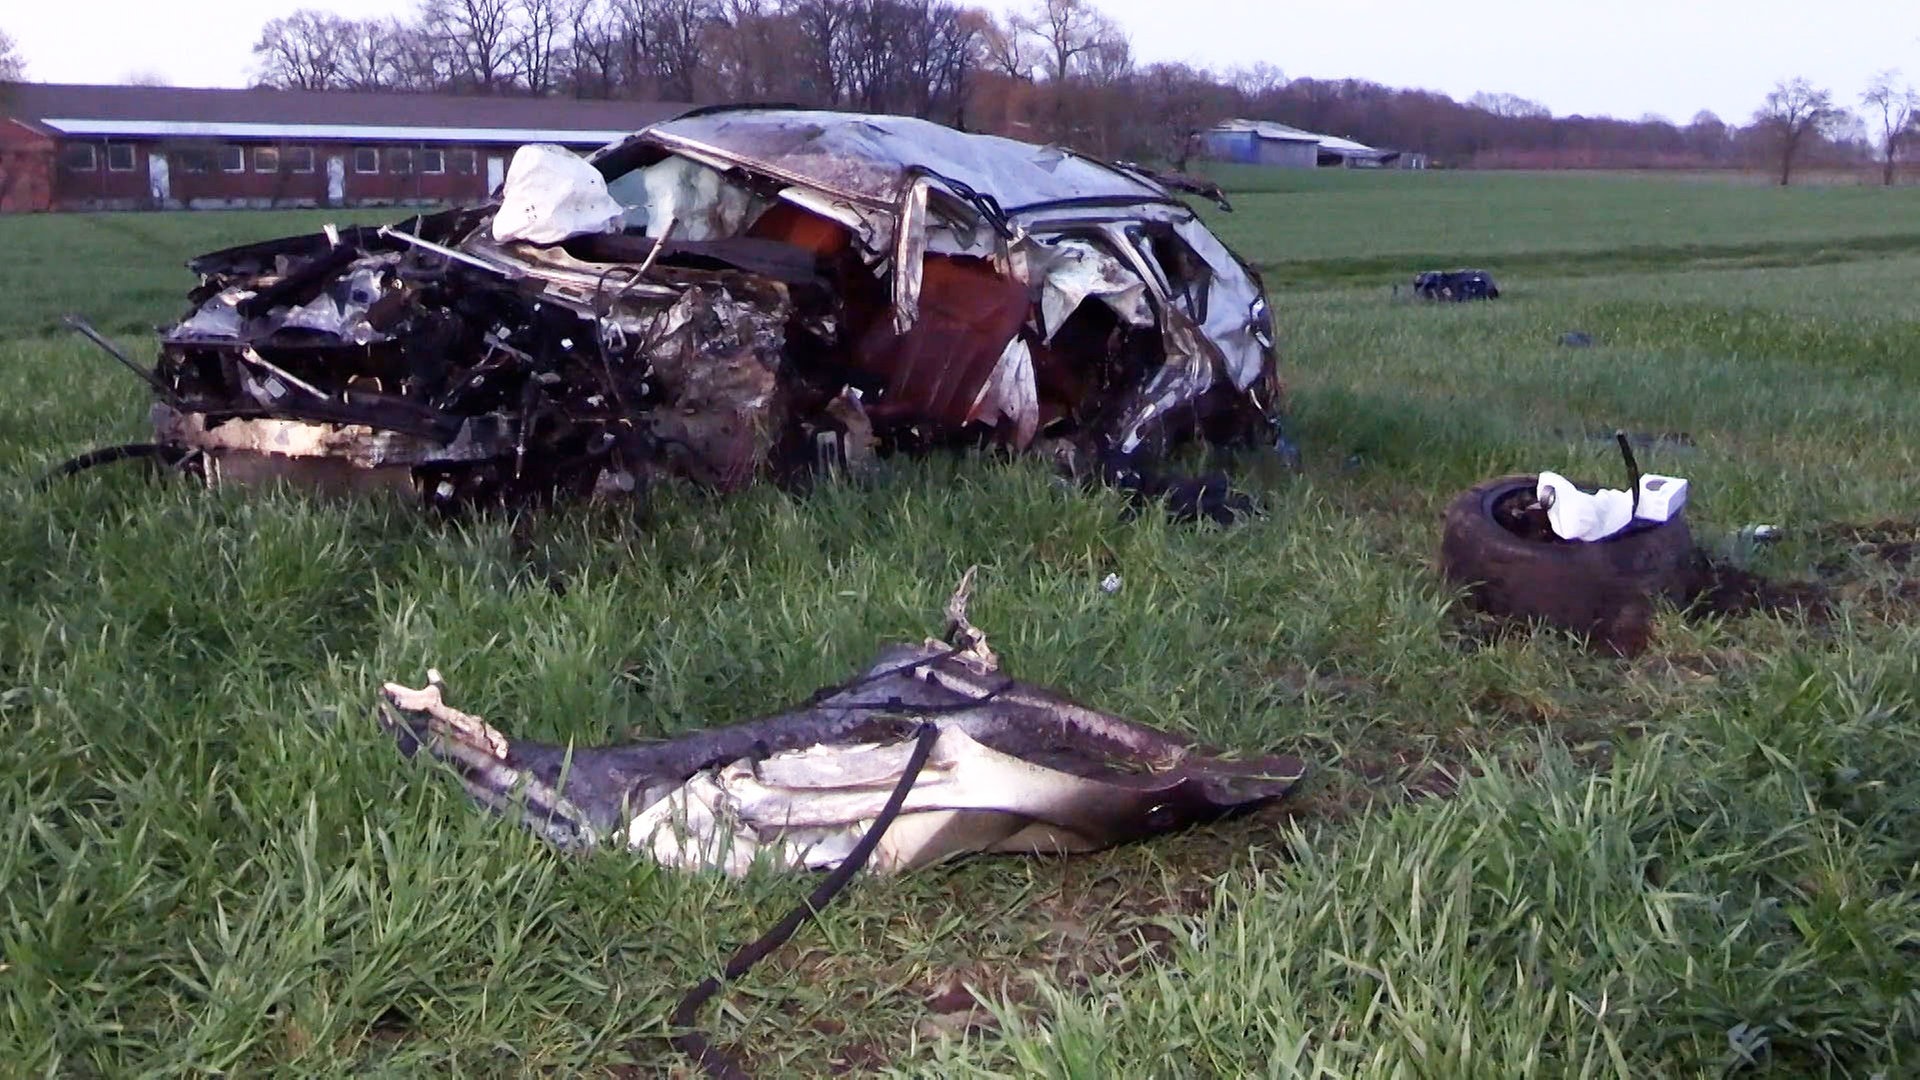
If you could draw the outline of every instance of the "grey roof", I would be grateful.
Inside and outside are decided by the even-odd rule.
[[[223,127],[317,129],[354,128],[397,130],[572,132],[595,136],[630,132],[686,111],[690,105],[662,102],[586,100],[562,98],[363,92],[329,92],[262,89],[224,89],[28,83],[0,83],[0,114],[45,130],[66,130],[66,125],[49,125],[48,120],[78,121],[87,134],[114,134],[117,128],[134,135],[194,124],[216,133]]]
[[[667,146],[707,147],[780,176],[855,198],[889,202],[897,196],[911,170],[924,169],[999,199],[1009,211],[1032,205],[1083,199],[1165,200],[1168,192],[1144,178],[1056,147],[1045,147],[996,136],[962,132],[933,122],[907,117],[800,110],[744,108],[712,111],[655,125],[645,134]]]
[[[1347,138],[1311,132],[1273,121],[1234,119],[1217,124],[1213,130],[1225,132],[1251,132],[1259,138],[1280,141],[1316,143],[1326,151],[1357,156],[1388,153]]]

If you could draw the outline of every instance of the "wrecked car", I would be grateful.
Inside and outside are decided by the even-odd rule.
[[[1238,446],[1274,440],[1282,396],[1271,315],[1257,273],[1222,244],[1176,194],[1143,170],[910,118],[732,106],[691,112],[578,158],[556,147],[521,147],[495,204],[419,216],[391,226],[338,228],[208,253],[188,264],[201,278],[185,317],[165,332],[153,376],[155,445],[212,481],[243,483],[279,477],[353,489],[389,487],[438,505],[635,492],[669,475],[721,492],[862,463],[876,455],[954,445],[1047,451],[1061,464],[1142,460],[1188,439]]]

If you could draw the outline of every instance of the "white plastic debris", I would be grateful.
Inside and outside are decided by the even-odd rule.
[[[1103,592],[1109,594],[1116,594],[1122,589],[1123,579],[1116,573],[1108,573],[1100,583],[1100,587]]]
[[[1633,520],[1633,497],[1628,491],[1605,488],[1590,494],[1582,491],[1561,475],[1549,471],[1540,473],[1537,483],[1538,498],[1547,503],[1548,520],[1556,535],[1566,540],[1583,541],[1603,540],[1621,531]]]
[[[1640,499],[1636,514],[1639,519],[1657,522],[1668,522],[1687,504],[1688,482],[1685,478],[1651,474],[1642,475],[1640,483]]]
[[[492,236],[497,242],[524,241],[539,244],[554,244],[575,236],[612,231],[621,219],[623,207],[610,196],[602,174],[584,159],[558,145],[534,144],[520,147],[512,159],[505,182],[502,203],[492,222]]]

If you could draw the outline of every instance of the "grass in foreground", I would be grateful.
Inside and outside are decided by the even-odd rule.
[[[961,568],[983,564],[976,618],[1014,669],[1106,708],[1237,749],[1295,752],[1321,766],[1311,789],[1279,812],[1083,859],[983,860],[856,887],[713,1012],[715,1031],[768,1076],[841,1068],[944,1075],[1380,1075],[1906,1073],[1915,1059],[1915,752],[1919,594],[1908,569],[1861,555],[1812,525],[1914,514],[1920,482],[1912,254],[1884,253],[1836,268],[1702,270],[1681,246],[1664,271],[1583,277],[1509,276],[1507,300],[1469,309],[1387,304],[1373,286],[1279,294],[1305,475],[1252,471],[1270,514],[1230,532],[1119,522],[1114,498],[1059,490],[1037,468],[927,461],[799,502],[763,490],[724,503],[670,495],[641,515],[580,508],[536,520],[519,541],[503,519],[434,526],[397,504],[241,499],[105,473],[38,493],[27,480],[59,455],[140,432],[139,388],[80,342],[39,332],[63,308],[85,309],[144,351],[135,329],[175,315],[187,254],[312,223],[253,214],[125,218],[163,241],[115,246],[0,285],[0,466],[0,717],[11,748],[0,773],[0,1053],[30,1073],[517,1072],[675,1068],[662,1019],[678,995],[801,895],[806,882],[769,875],[739,883],[658,871],[620,854],[567,859],[469,808],[446,775],[399,760],[370,717],[377,682],[443,668],[459,703],[529,736],[587,740],[677,732],[753,714],[841,678],[881,642],[925,635]],[[1696,530],[1712,545],[1753,520],[1788,525],[1790,541],[1751,557],[1775,575],[1829,574],[1839,591],[1831,618],[1662,619],[1656,650],[1630,664],[1604,661],[1549,633],[1473,645],[1428,564],[1444,499],[1482,475],[1540,467],[1611,477],[1611,427],[1690,434],[1644,463],[1694,478]],[[0,241],[81,252],[120,220],[0,221]],[[1552,217],[1516,219],[1495,239],[1512,251],[1588,251]],[[1407,185],[1388,220],[1468,211]],[[1270,260],[1292,239],[1248,233],[1248,254]],[[1398,240],[1353,240],[1352,257],[1392,256]],[[1759,218],[1726,226],[1736,242],[1774,228]],[[1592,332],[1597,349],[1557,348],[1567,329]],[[1847,218],[1833,235],[1866,235],[1881,225]]]

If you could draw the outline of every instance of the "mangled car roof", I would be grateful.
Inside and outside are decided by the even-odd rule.
[[[689,155],[710,155],[743,162],[796,183],[820,188],[847,198],[879,204],[892,204],[913,174],[928,173],[1013,203],[1004,208],[1009,212],[1063,202],[1110,201],[1128,203],[1173,201],[1166,189],[1141,177],[1055,147],[1038,146],[1000,137],[963,132],[918,118],[767,108],[705,110],[646,128],[629,140],[596,154],[594,160],[623,159],[637,146],[659,146]]]

